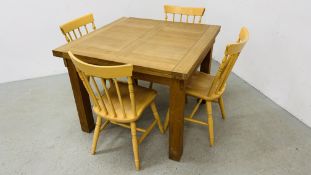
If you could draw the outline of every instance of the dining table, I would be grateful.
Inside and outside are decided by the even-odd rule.
[[[81,81],[69,56],[68,51],[72,52],[82,60],[91,64],[105,65],[131,64],[134,66],[133,73],[133,78],[139,80],[144,80],[168,86],[169,90],[169,158],[173,160],[179,161],[182,155],[183,151],[184,114],[185,100],[185,90],[188,80],[195,71],[210,73],[213,47],[216,38],[220,30],[221,26],[217,25],[187,23],[129,17],[122,17],[76,40],[58,47],[52,51],[54,56],[63,59],[68,72],[76,105],[81,127],[84,132],[92,132],[95,126],[89,96]]]

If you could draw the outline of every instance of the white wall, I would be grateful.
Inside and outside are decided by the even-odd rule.
[[[118,0],[110,1],[94,0],[90,1],[60,0],[52,0],[48,1],[36,0],[29,0],[25,1],[19,0],[8,0],[1,1],[0,10],[1,23],[0,24],[0,49],[1,53],[0,60],[0,83],[37,77],[67,72],[62,61],[52,56],[51,50],[60,45],[66,42],[60,31],[58,26],[63,23],[74,18],[90,12],[94,13],[97,25],[101,26],[125,15],[125,10],[129,4],[129,0]]]
[[[225,37],[220,37],[217,43],[224,44],[238,27],[242,25],[247,25],[251,33],[251,38],[249,43],[234,69],[234,72],[274,101],[295,116],[311,127],[311,81],[310,77],[311,73],[311,61],[309,51],[311,51],[311,46],[309,42],[311,34],[311,12],[309,7],[311,7],[311,2],[307,0],[301,0],[293,1],[287,0],[283,1],[279,0],[272,1],[264,0],[239,0],[239,3],[233,1],[227,2],[228,6],[224,9],[221,16],[228,17],[220,20],[223,26],[222,35]],[[216,22],[220,15],[211,16],[212,22]],[[220,11],[212,13],[222,13]]]
[[[0,75],[0,82],[5,82],[66,72],[62,63],[51,56],[51,50],[65,41],[58,28],[59,24],[88,12],[94,12],[97,26],[101,26],[122,16],[131,16],[148,18],[163,19],[163,4],[173,4],[195,6],[203,6],[207,8],[204,22],[221,25],[222,28],[215,45],[214,57],[219,60],[223,53],[226,43],[235,40],[241,26],[248,26],[251,34],[250,40],[234,69],[235,73],[308,125],[311,126],[311,78],[311,59],[308,51],[311,51],[310,37],[311,33],[311,13],[309,9],[311,2],[307,0],[276,0],[272,1],[264,0],[173,0],[166,1],[162,0],[120,0],[108,1],[102,0],[84,1],[64,0],[44,1],[34,0],[22,1],[13,0],[1,2],[0,15],[2,19],[0,37],[1,60]]]

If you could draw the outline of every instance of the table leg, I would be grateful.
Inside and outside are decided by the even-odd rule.
[[[172,82],[170,86],[170,102],[169,113],[170,111],[169,120],[169,158],[176,161],[179,161],[182,155],[183,151],[183,137],[184,121],[184,117],[185,95],[185,85],[183,80],[172,80]]]
[[[91,108],[89,96],[77,72],[71,60],[64,60],[68,71],[72,88],[78,113],[81,127],[82,131],[90,133],[94,128],[95,126]]]
[[[138,79],[134,79],[134,85],[137,85],[138,87]]]
[[[203,72],[210,74],[211,67],[212,57],[213,48],[212,46],[210,50],[202,62],[200,67],[200,71]]]

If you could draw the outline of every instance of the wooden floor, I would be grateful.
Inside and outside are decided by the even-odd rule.
[[[283,174],[309,174],[311,170],[309,163],[311,159],[311,129],[306,126],[249,85],[233,74],[229,79],[227,90],[224,96],[224,101],[228,118],[223,122],[218,106],[213,106],[215,135],[215,147],[209,147],[208,132],[206,127],[189,123],[185,123],[184,144],[184,153],[180,162],[170,161],[167,156],[168,134],[162,136],[156,128],[140,146],[142,169],[139,174],[197,174],[246,175],[253,174],[258,175]],[[101,141],[98,145],[98,153],[94,156],[89,153],[93,135],[81,132],[70,84],[67,74],[10,83],[0,84],[0,174],[76,174],[137,174],[134,168],[129,130],[115,126],[109,126],[100,136]],[[160,93],[157,99],[158,109],[163,121],[168,103],[168,89],[155,84],[155,88]],[[149,124],[152,119],[151,110],[146,110],[144,119],[139,125]],[[196,100],[188,98],[186,115],[192,110]],[[203,105],[196,116],[205,119],[205,113]]]

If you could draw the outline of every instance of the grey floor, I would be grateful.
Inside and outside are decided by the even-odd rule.
[[[141,161],[142,168],[140,172],[136,172],[134,167],[130,135],[129,130],[115,126],[110,126],[101,134],[98,146],[98,153],[94,156],[90,154],[92,134],[81,132],[69,80],[67,74],[49,77],[3,84],[0,85],[0,174],[30,174],[34,175],[51,174],[93,174],[186,174],[256,175],[261,174],[299,174],[304,175],[311,174],[311,129],[306,126],[280,107],[264,96],[248,84],[232,74],[230,78],[224,98],[228,118],[224,122],[221,118],[217,104],[213,106],[215,129],[215,147],[209,147],[208,132],[206,127],[186,123],[184,135],[184,153],[180,162],[168,160],[168,133],[162,136],[156,128],[140,147]],[[157,103],[160,114],[163,120],[168,104],[168,88],[156,84],[155,88],[159,93]],[[153,119],[149,108],[144,114],[139,125],[145,125]],[[195,103],[195,99],[189,99],[186,112],[188,113]],[[203,105],[196,117],[204,119],[206,116]]]

